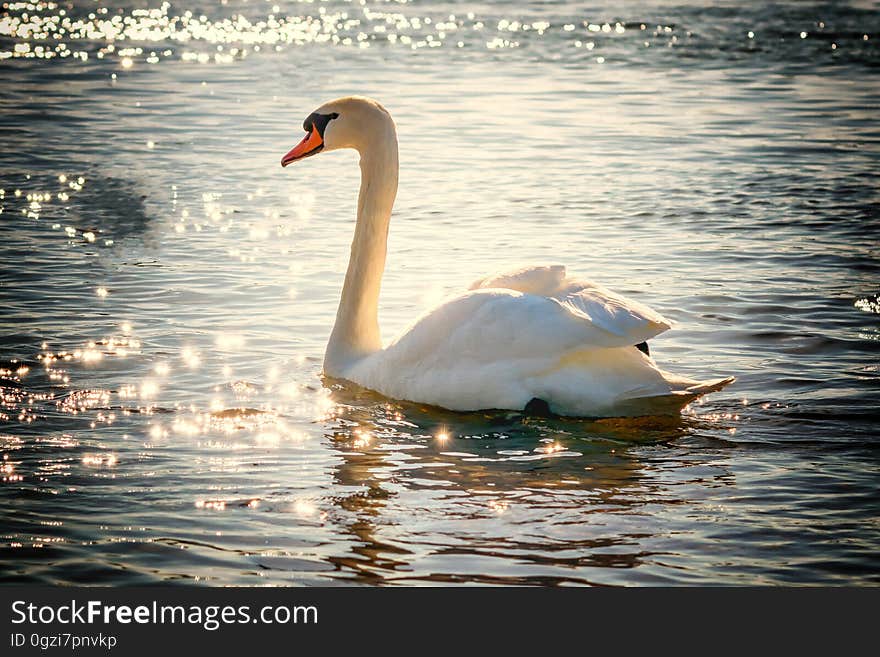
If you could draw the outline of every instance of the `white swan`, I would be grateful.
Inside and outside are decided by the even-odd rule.
[[[324,356],[324,375],[351,381],[392,398],[430,404],[458,411],[489,409],[542,410],[570,416],[625,416],[676,413],[694,398],[732,383],[734,377],[698,382],[662,371],[647,353],[646,341],[671,327],[669,321],[650,309],[585,280],[569,278],[561,265],[528,267],[478,280],[465,292],[447,300],[421,317],[388,346],[382,347],[378,322],[378,302],[386,255],[387,234],[398,183],[398,152],[396,127],[388,111],[376,101],[361,97],[346,97],[322,105],[303,122],[307,135],[280,161],[283,166],[323,151],[352,147],[360,153],[361,181],[354,238],[335,324]]]

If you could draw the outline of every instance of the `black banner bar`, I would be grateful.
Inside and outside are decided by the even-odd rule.
[[[410,645],[410,651],[453,649],[471,654],[479,645],[495,654],[512,648],[519,655],[528,645],[545,653],[580,646],[579,652],[602,649],[701,652],[730,647],[763,651],[774,645],[790,654],[794,649],[823,650],[845,655],[870,644],[880,589],[647,589],[293,588],[96,588],[0,587],[1,655],[78,655],[95,654],[134,655],[193,650],[200,654],[315,654],[335,655],[345,651],[381,652],[393,645]]]

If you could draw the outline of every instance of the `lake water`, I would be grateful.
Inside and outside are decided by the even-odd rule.
[[[878,425],[880,418],[880,14],[877,3],[732,3],[229,2],[5,3],[0,11],[0,393],[0,582],[130,584],[173,581],[244,585],[417,584],[880,584]],[[376,97],[399,124],[401,173],[379,313],[388,340],[422,310],[481,276],[525,262],[555,262],[654,307],[679,325],[650,344],[660,366],[699,379],[735,374],[737,382],[670,419],[588,420],[527,418],[515,413],[458,414],[321,385],[321,360],[335,314],[352,235],[359,173],[353,152],[326,154],[282,170],[279,158],[301,138],[301,120],[325,100],[353,93]]]

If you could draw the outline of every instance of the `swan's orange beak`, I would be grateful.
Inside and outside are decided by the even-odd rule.
[[[281,162],[282,168],[293,162],[318,153],[322,150],[324,144],[321,136],[316,128],[313,126],[311,131],[291,150],[282,158]]]

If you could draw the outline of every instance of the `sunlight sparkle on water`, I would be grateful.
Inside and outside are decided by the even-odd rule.
[[[140,393],[140,397],[149,399],[155,397],[159,392],[159,386],[155,381],[151,380],[147,380],[141,384]]]
[[[243,335],[224,333],[217,336],[215,342],[217,348],[223,351],[235,351],[240,349],[245,345],[245,340]]]
[[[496,513],[501,514],[507,511],[509,507],[509,503],[505,501],[501,500],[490,500],[488,503],[489,508],[496,512]]]
[[[114,467],[118,462],[118,457],[113,454],[87,454],[82,459],[83,464],[92,467]]]
[[[191,369],[197,368],[200,364],[200,354],[191,347],[185,347],[181,352],[181,357],[187,367]]]
[[[565,449],[558,441],[554,441],[547,444],[537,447],[534,451],[543,453],[547,454],[551,454],[563,451]]]
[[[158,423],[151,425],[148,433],[150,437],[156,440],[168,437],[168,430]]]
[[[329,419],[335,415],[337,410],[337,405],[329,395],[319,398],[315,404],[315,412],[317,420],[324,420]]]
[[[367,447],[371,444],[372,436],[368,431],[359,430],[354,431],[354,439],[352,442],[352,446],[356,448],[362,448]]]
[[[66,58],[86,62],[92,57],[101,60],[116,57],[123,72],[133,72],[137,60],[153,66],[173,57],[202,65],[215,64],[228,65],[265,50],[278,52],[287,47],[320,44],[363,50],[375,45],[409,50],[474,47],[488,50],[517,49],[525,39],[580,44],[584,34],[600,34],[606,37],[623,37],[628,31],[622,23],[554,23],[544,20],[527,21],[503,19],[486,23],[472,11],[460,17],[450,13],[445,17],[411,16],[381,7],[361,6],[357,17],[342,9],[296,5],[303,15],[293,15],[294,7],[284,7],[265,15],[253,15],[259,7],[250,7],[249,17],[237,14],[213,19],[187,11],[176,13],[169,2],[152,9],[134,9],[108,15],[106,6],[90,12],[70,6],[71,15],[55,3],[19,3],[4,3],[5,17],[0,23],[0,35],[15,41],[10,50],[0,50],[0,60],[10,58]],[[658,25],[651,37],[672,42],[677,38],[672,27]],[[137,46],[117,48],[116,42],[158,43],[154,50]]]
[[[880,295],[874,295],[876,296],[858,299],[854,304],[855,307],[865,312],[880,314]]]
[[[310,500],[299,499],[294,502],[292,506],[292,511],[296,514],[303,517],[314,517],[318,512],[318,507]]]
[[[224,511],[227,505],[226,501],[222,500],[197,500],[195,503],[195,507],[199,509],[205,509],[219,511]]]

